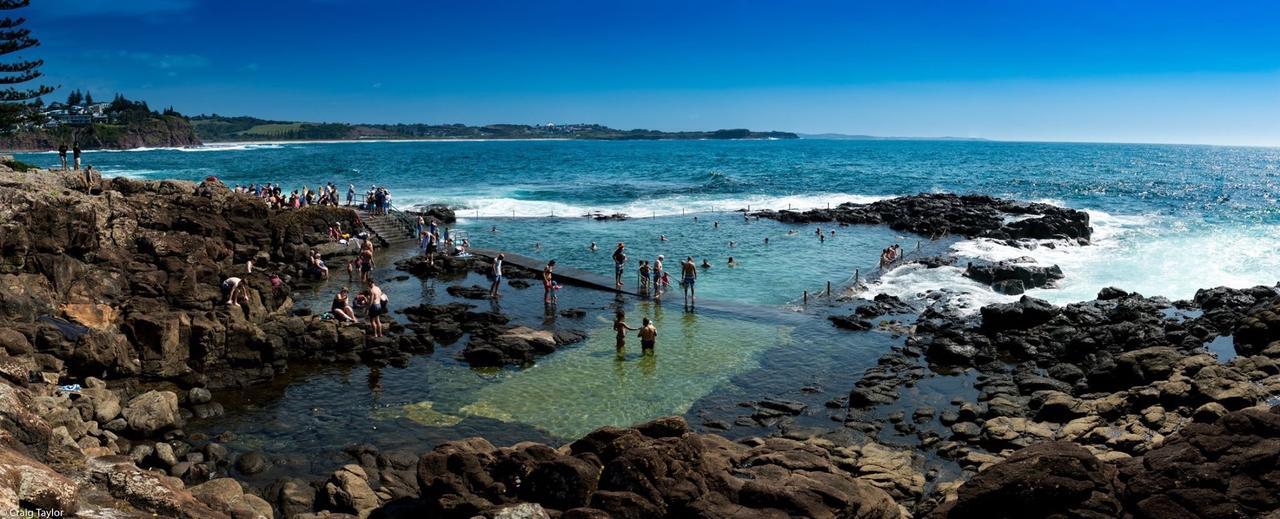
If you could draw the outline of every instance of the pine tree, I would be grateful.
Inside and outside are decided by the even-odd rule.
[[[77,89],[68,94],[66,104],[70,106],[76,106],[80,105],[83,100],[83,96],[80,91]]]
[[[92,95],[87,90],[84,96],[84,104],[88,106],[89,105],[93,105],[94,101]]]
[[[0,130],[10,131],[30,113],[31,107],[25,102],[53,92],[56,88],[45,85],[38,85],[34,88],[20,89],[12,85],[17,85],[38,79],[43,75],[38,69],[44,64],[43,60],[20,59],[15,62],[0,63],[0,85],[10,85],[0,91]],[[30,49],[39,45],[39,41],[31,36],[29,29],[21,27],[27,20],[22,17],[0,17],[0,57]],[[19,9],[29,5],[29,0],[0,0],[0,11]]]

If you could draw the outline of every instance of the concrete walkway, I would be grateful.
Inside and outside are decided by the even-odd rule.
[[[620,290],[615,287],[612,279],[592,272],[557,264],[554,274],[554,279],[564,284],[573,285],[605,291],[625,294],[634,296],[638,294],[625,287]],[[509,252],[477,248],[471,248],[467,251],[476,255],[494,259],[500,251],[506,255],[504,260],[507,264],[540,273],[546,264],[546,260],[541,260]]]

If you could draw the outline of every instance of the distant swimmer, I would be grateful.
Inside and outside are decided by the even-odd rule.
[[[490,232],[493,233],[497,233],[498,231],[498,230],[495,224],[493,227],[492,225]]]
[[[713,228],[718,229],[719,227],[719,222],[717,221],[713,223]]]
[[[668,237],[664,234],[662,234],[659,239],[661,240],[659,241],[668,241]]]
[[[815,235],[820,236],[824,235],[823,234],[821,227],[817,227],[815,233]]]
[[[589,250],[593,252],[597,251],[598,249],[596,242],[592,241],[589,246]]]
[[[535,251],[539,251],[541,250],[541,246],[540,242],[535,242],[534,247]]]
[[[825,234],[819,234],[820,242],[825,242],[826,236]]]
[[[727,265],[730,267],[735,267],[738,265],[737,264],[732,256],[728,257]]]
[[[798,233],[796,230],[792,229],[787,232],[787,235],[792,236],[798,234]]]
[[[728,247],[732,248],[735,247],[736,243],[735,241],[729,241],[728,243]]]
[[[767,245],[769,244],[769,237],[766,236],[764,239],[764,244]]]
[[[708,260],[704,258],[701,265],[702,268],[707,269],[711,267],[711,265]]]

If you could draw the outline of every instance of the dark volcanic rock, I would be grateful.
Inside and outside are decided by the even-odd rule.
[[[1196,423],[1189,425],[1163,445],[1141,457],[1120,462],[1119,478],[1124,484],[1124,502],[1134,516],[1149,518],[1180,517],[1264,517],[1280,508],[1280,406],[1266,410],[1253,408],[1227,414],[1212,424]]]
[[[490,293],[489,288],[476,285],[468,287],[455,285],[450,286],[446,289],[447,293],[453,296],[468,299],[487,299]]]
[[[970,264],[966,269],[964,275],[979,282],[990,285],[999,292],[1011,295],[1017,295],[1028,289],[1050,287],[1058,280],[1064,277],[1062,270],[1056,265],[1045,267],[1006,262],[993,263],[995,264],[979,265]]]
[[[753,447],[714,436],[689,432],[681,417],[669,417],[631,429],[601,428],[560,450],[530,443],[500,449],[479,438],[447,443],[420,458],[417,474],[423,508],[419,513],[448,518],[487,514],[515,502],[536,502],[547,508],[570,511],[564,517],[698,517],[773,516],[897,518],[900,512],[892,497],[839,466],[831,452],[815,444],[779,439],[759,441]]]
[[[981,308],[983,329],[994,331],[1031,328],[1044,323],[1058,314],[1060,310],[1046,301],[1024,295],[1018,302],[991,305]]]
[[[1123,516],[1123,511],[1115,485],[1116,469],[1100,461],[1086,450],[1070,442],[1048,442],[1017,450],[1005,460],[976,475],[958,489],[956,501],[944,505],[929,515],[936,518],[971,518],[1077,517],[1111,518]]]
[[[943,234],[957,234],[970,237],[984,236],[999,239],[1088,239],[1091,235],[1088,213],[1039,203],[1026,204],[982,195],[921,194],[862,204],[847,203],[831,209],[817,209],[803,212],[791,211],[762,211],[752,214],[789,223],[833,222],[845,224],[884,224],[895,230],[906,231],[928,236]],[[1006,217],[1011,215],[1039,215],[1006,224]]]

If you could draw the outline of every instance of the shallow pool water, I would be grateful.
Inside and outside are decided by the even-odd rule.
[[[461,302],[506,313],[514,324],[586,331],[589,338],[537,360],[534,366],[474,369],[457,358],[467,338],[398,367],[336,366],[293,366],[290,374],[266,386],[215,395],[229,411],[224,418],[193,423],[191,429],[212,435],[229,430],[236,435],[230,446],[238,450],[261,449],[279,462],[265,477],[291,472],[322,473],[342,461],[341,448],[354,443],[371,443],[385,449],[425,450],[443,441],[481,435],[498,445],[528,440],[562,443],[604,425],[624,426],[666,415],[685,415],[696,427],[707,421],[732,422],[752,413],[741,404],[768,397],[797,400],[810,407],[793,422],[814,428],[832,423],[822,403],[847,393],[854,379],[885,350],[902,339],[880,331],[853,333],[833,328],[824,317],[826,309],[843,304],[816,296],[830,279],[837,288],[848,282],[854,269],[871,270],[883,245],[898,240],[898,234],[880,227],[841,227],[822,241],[813,234],[815,226],[792,226],[773,222],[724,219],[717,230],[712,215],[702,215],[695,224],[690,216],[603,223],[584,219],[464,220],[474,246],[509,250],[607,274],[612,268],[608,250],[590,251],[584,241],[628,241],[632,261],[657,254],[707,256],[732,252],[742,265],[734,269],[720,263],[700,273],[698,305],[686,309],[677,290],[661,302],[570,286],[561,290],[558,306],[548,309],[541,303],[542,290],[504,285],[502,300],[466,300],[447,295],[448,286],[486,285],[485,277],[474,273],[456,280],[419,279],[394,270],[392,259],[416,253],[410,248],[382,251],[375,275],[390,296],[393,310],[422,303]],[[621,308],[629,324],[638,328],[645,317],[653,320],[659,332],[654,353],[642,354],[636,332],[628,332],[625,352],[617,354],[611,316]],[[320,288],[294,295],[301,305],[324,311],[333,292],[348,283],[343,272]],[[804,289],[816,294],[810,304],[825,311],[809,311],[798,302]],[[731,249],[725,241],[767,236],[771,243],[738,244]],[[585,309],[584,318],[563,318],[558,309]],[[667,242],[646,233],[656,226],[666,229]],[[732,435],[763,432],[758,426],[736,428]],[[538,247],[519,237],[535,233],[543,238]]]

